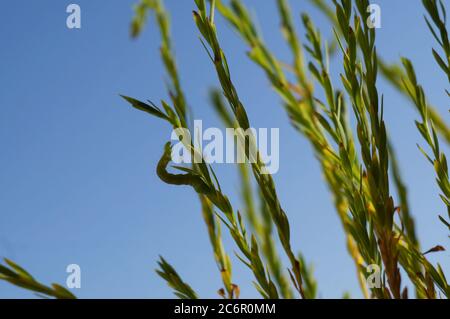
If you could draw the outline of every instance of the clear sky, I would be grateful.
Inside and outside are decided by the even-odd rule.
[[[152,18],[140,40],[132,41],[128,36],[134,0],[74,0],[82,9],[82,30],[69,30],[66,26],[66,6],[72,2],[47,0],[33,1],[2,1],[0,8],[0,255],[15,260],[43,282],[65,283],[67,264],[77,263],[82,267],[82,288],[74,291],[77,296],[87,298],[172,297],[171,291],[154,272],[158,255],[163,255],[203,297],[215,297],[221,282],[210,248],[197,197],[191,188],[166,185],[156,177],[155,168],[165,142],[170,139],[170,128],[165,124],[131,108],[119,98],[119,94],[157,101],[167,98],[162,68],[158,53],[159,37]],[[259,69],[246,56],[246,49],[238,37],[222,19],[218,19],[218,31],[228,58],[233,78],[249,114],[253,127],[280,128],[280,171],[274,176],[282,204],[291,221],[293,247],[314,264],[321,297],[341,297],[346,291],[355,297],[360,297],[353,264],[346,251],[343,233],[309,143],[291,128],[278,98]],[[423,249],[439,244],[448,246],[448,233],[436,216],[446,212],[439,198],[432,169],[417,148],[416,143],[423,144],[413,122],[418,117],[409,102],[381,81],[380,90],[385,96],[385,117],[400,159]],[[431,56],[431,47],[434,43],[423,19],[423,11],[420,0],[377,0],[382,9],[382,27],[378,32],[378,52],[392,62],[405,55],[414,61],[420,78],[433,102],[448,120],[448,99],[444,93],[449,84]],[[218,85],[212,66],[199,40],[192,18],[193,1],[167,0],[166,4],[173,17],[174,39],[182,83],[195,116],[209,127],[222,127],[207,100],[208,89]],[[279,30],[279,21],[273,0],[245,0],[257,16],[266,40],[283,60],[289,61],[290,56]],[[239,186],[236,168],[223,163],[215,166],[222,185],[235,207],[239,207]],[[248,270],[234,258],[234,282],[241,287],[243,297],[258,296],[250,284],[251,276]],[[330,27],[320,13],[303,1],[293,1],[298,27],[300,10],[307,11],[327,36],[331,37]],[[33,297],[31,293],[0,282],[0,297]],[[430,257],[433,262],[439,261],[449,271],[449,252],[443,252]],[[226,237],[227,250],[231,255],[236,248]],[[332,61],[334,70],[340,71],[338,58]]]

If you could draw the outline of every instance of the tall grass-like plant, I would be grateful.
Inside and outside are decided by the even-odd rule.
[[[251,122],[234,81],[215,21],[218,15],[224,18],[248,47],[248,56],[264,73],[280,100],[280,104],[299,135],[310,143],[319,164],[346,239],[347,250],[355,265],[357,279],[364,297],[403,299],[414,297],[432,299],[450,296],[450,288],[441,266],[431,264],[426,254],[445,250],[441,243],[423,253],[409,207],[407,186],[402,178],[399,163],[384,120],[384,98],[378,87],[379,77],[383,77],[397,90],[408,97],[420,116],[416,125],[431,153],[418,146],[434,168],[441,198],[447,209],[448,216],[437,216],[450,231],[450,185],[447,161],[441,143],[450,144],[450,128],[430,104],[418,80],[412,62],[404,57],[400,64],[387,64],[376,48],[376,30],[367,25],[369,0],[309,0],[327,16],[333,26],[334,39],[328,42],[306,12],[300,16],[305,40],[303,44],[288,0],[273,0],[277,6],[282,34],[291,53],[291,63],[284,63],[269,49],[244,2],[240,0],[194,0],[196,8],[193,19],[219,87],[210,93],[210,103],[226,127],[248,130]],[[256,289],[263,298],[317,298],[319,284],[305,258],[290,244],[295,232],[291,230],[288,213],[283,208],[272,176],[267,172],[252,135],[238,136],[238,141],[249,163],[236,164],[240,177],[243,209],[236,209],[221,186],[213,167],[206,163],[201,152],[195,146],[189,115],[190,111],[179,75],[171,37],[169,13],[165,10],[162,0],[141,0],[136,6],[130,32],[133,37],[139,36],[150,14],[154,13],[161,37],[160,55],[168,78],[168,100],[155,103],[122,96],[132,107],[166,122],[173,130],[187,130],[191,137],[179,139],[193,156],[201,160],[189,166],[170,166],[172,145],[167,142],[156,168],[157,175],[166,184],[190,186],[197,193],[213,254],[223,286],[218,290],[218,296],[230,299],[239,298],[241,287],[233,281],[231,260],[222,242],[222,231],[227,231],[233,240],[239,261],[234,267],[245,266],[252,275]],[[431,55],[450,81],[450,46],[446,25],[445,5],[439,0],[423,0],[427,25],[439,48],[431,50]],[[75,298],[70,292],[58,285],[47,287],[39,283],[18,265],[6,260],[7,266],[0,266],[0,279],[49,297]],[[157,271],[180,299],[195,299],[201,297],[162,256]],[[344,69],[339,83],[333,83],[330,71],[330,58],[336,46]],[[374,266],[381,269],[383,279],[377,287],[367,280]],[[408,282],[415,288],[414,292],[407,291]],[[289,264],[283,265],[283,254]]]

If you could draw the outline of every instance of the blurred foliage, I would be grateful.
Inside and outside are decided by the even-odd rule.
[[[35,292],[39,296],[46,298],[69,299],[74,299],[76,298],[72,293],[62,286],[57,284],[53,284],[49,287],[42,284],[35,279],[25,270],[21,267],[15,263],[8,259],[5,259],[5,266],[0,265],[0,279],[8,282],[13,285]]]

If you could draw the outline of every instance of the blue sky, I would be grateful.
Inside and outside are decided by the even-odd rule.
[[[164,298],[173,296],[171,291],[154,272],[158,255],[163,255],[203,297],[214,297],[221,285],[220,277],[213,259],[197,198],[191,188],[166,185],[156,177],[155,168],[164,144],[170,137],[170,128],[162,122],[134,110],[119,98],[119,94],[157,101],[166,97],[163,70],[158,56],[159,37],[152,19],[140,39],[131,41],[128,30],[134,0],[76,0],[82,10],[82,30],[68,30],[65,23],[68,1],[32,1],[16,0],[1,3],[0,54],[0,255],[15,260],[43,282],[65,282],[67,264],[77,263],[82,268],[82,288],[74,291],[77,296],[85,298]],[[246,48],[227,24],[218,18],[218,31],[228,58],[233,78],[249,114],[253,127],[280,127],[280,171],[274,176],[282,204],[291,220],[293,248],[301,251],[314,266],[321,297],[341,297],[346,291],[355,297],[360,296],[353,265],[346,252],[344,237],[318,166],[307,141],[292,129],[277,97],[260,70],[245,56]],[[407,100],[381,81],[380,90],[384,95],[386,120],[395,145],[410,192],[410,198],[423,248],[448,244],[447,232],[437,218],[438,213],[445,214],[434,179],[432,169],[417,149],[416,143],[423,143],[414,125],[417,115]],[[392,62],[405,55],[415,62],[418,74],[433,103],[448,117],[448,99],[443,92],[448,82],[431,57],[432,38],[424,23],[421,0],[379,0],[382,10],[382,27],[378,33],[378,52]],[[173,17],[174,39],[182,83],[196,119],[203,119],[203,126],[222,127],[207,99],[209,89],[218,85],[212,66],[201,45],[191,15],[194,1],[167,0],[166,4]],[[279,57],[289,62],[290,55],[280,34],[274,0],[244,0],[257,16],[266,40]],[[239,184],[234,166],[222,164],[216,167],[223,188],[230,196],[235,207],[239,207]],[[240,286],[243,297],[258,296],[252,287],[249,271],[234,258],[234,282]],[[303,1],[293,1],[298,23],[299,12],[305,10],[330,39],[330,27],[320,13]],[[30,293],[0,282],[0,297],[33,297]],[[449,254],[445,252],[430,257],[433,262],[440,261],[448,271]],[[225,238],[228,253],[237,249]],[[332,61],[334,70],[339,71],[339,58]]]

